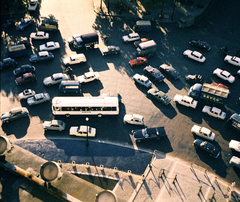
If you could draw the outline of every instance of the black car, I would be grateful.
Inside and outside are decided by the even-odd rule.
[[[164,80],[165,77],[164,76],[159,70],[155,68],[150,65],[148,66],[147,66],[142,70],[144,70],[144,74],[145,73],[153,77],[154,77],[154,79],[160,82]]]
[[[154,128],[148,128],[133,130],[131,132],[133,136],[134,140],[134,141],[139,142],[142,140],[147,140],[158,139],[162,138],[166,136],[166,131],[165,133],[164,127],[158,127]]]
[[[22,65],[21,67],[17,68],[13,71],[13,74],[16,76],[20,76],[24,74],[24,73],[33,72],[37,69],[33,66],[29,65]]]
[[[174,79],[178,79],[180,77],[180,73],[174,68],[173,67],[166,64],[162,64],[159,68],[160,68],[160,71],[162,71],[169,75],[170,77]]]
[[[215,158],[216,158],[220,155],[220,151],[212,144],[207,141],[199,140],[201,139],[198,139],[194,140],[193,144],[195,148],[198,148],[203,150],[209,154],[211,156]]]
[[[209,51],[211,48],[208,44],[207,42],[199,40],[193,40],[189,41],[189,43],[190,45],[198,47],[207,51]]]
[[[202,83],[203,81],[203,77],[201,75],[197,74],[193,75],[188,75],[185,77],[187,82],[191,83],[195,83],[193,84],[198,83]]]
[[[18,23],[18,25],[16,25],[17,30],[21,30],[21,31],[28,27],[34,23],[34,20],[30,18],[25,18],[25,19]]]
[[[5,58],[5,60],[4,58],[2,62],[0,62],[0,69],[3,69],[8,67],[13,66],[17,64],[16,60],[11,58]]]

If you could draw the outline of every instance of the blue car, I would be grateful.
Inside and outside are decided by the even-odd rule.
[[[36,62],[34,63],[46,60],[49,60],[54,58],[54,55],[51,53],[47,51],[43,51],[39,52],[37,54],[31,55],[29,60],[31,61],[29,62]]]
[[[17,64],[16,60],[9,57],[9,58],[2,59],[4,60],[1,62],[0,63],[0,69],[3,69],[8,67],[13,66]]]
[[[30,26],[30,24],[31,26],[34,21],[34,20],[30,18],[26,18],[22,21],[16,26],[17,30],[21,30],[21,31]]]

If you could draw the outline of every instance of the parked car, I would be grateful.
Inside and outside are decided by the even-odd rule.
[[[122,37],[123,42],[127,43],[130,42],[138,40],[140,40],[140,37],[138,33],[131,33]]]
[[[33,96],[28,98],[27,101],[28,105],[30,106],[38,104],[49,101],[50,99],[50,97],[48,93],[38,93],[40,94],[36,94]]]
[[[228,71],[220,69],[221,68],[218,68],[213,71],[213,75],[215,75],[224,80],[230,82],[228,83],[233,83],[235,81],[235,77],[231,75]]]
[[[52,59],[54,58],[54,55],[50,52],[46,51],[42,51],[40,52],[39,52],[36,54],[31,55],[29,60],[31,61],[29,62],[39,62]]]
[[[9,111],[10,112],[6,112],[2,114],[1,115],[1,121],[4,123],[9,123],[9,122],[22,117],[28,116],[29,112],[27,108],[23,107],[17,107],[19,108],[14,108]]]
[[[147,58],[143,57],[138,57],[135,59],[133,59],[129,61],[129,64],[131,67],[143,64],[143,63],[147,63],[148,62]]]
[[[63,121],[59,120],[53,120],[51,121],[44,121],[43,125],[42,125],[44,130],[54,130],[61,131],[65,130],[66,125]]]
[[[202,63],[205,62],[206,58],[199,52],[190,50],[185,50],[183,53],[184,56],[194,60]]]
[[[69,57],[67,57],[63,59],[63,63],[66,65],[70,65],[82,63],[87,61],[87,60],[84,54],[82,53],[80,54],[76,54]]]
[[[156,80],[159,82],[162,82],[163,81],[165,77],[164,76],[158,69],[153,67],[150,65],[147,66],[143,69],[144,73],[145,73],[151,76]]]
[[[133,135],[134,141],[139,142],[143,140],[153,140],[160,139],[166,137],[166,133],[163,127],[156,127],[154,128],[148,128],[132,130],[131,133]]]
[[[30,38],[36,40],[42,40],[49,39],[49,33],[45,33],[44,31],[36,31],[38,32],[33,32],[30,34]]]
[[[176,94],[173,100],[177,103],[185,106],[190,107],[195,109],[197,106],[198,101],[195,100],[191,97],[184,95],[184,96],[177,94]]]
[[[34,90],[30,89],[25,89],[24,91],[18,94],[19,99],[22,100],[22,99],[26,99],[35,95],[36,94]]]
[[[16,43],[17,45],[24,44],[26,48],[29,48],[31,45],[27,37],[21,37],[21,39]]]
[[[166,105],[169,105],[171,103],[171,99],[166,95],[167,94],[163,92],[154,88],[152,88],[148,90],[147,93],[158,101]]]
[[[9,57],[4,59],[2,60],[4,61],[0,62],[0,69],[3,69],[8,67],[15,66],[17,64],[16,60]]]
[[[229,149],[236,150],[234,151],[240,152],[240,142],[235,140],[231,140],[229,143]]]
[[[207,51],[209,51],[211,48],[208,44],[207,42],[200,40],[192,40],[188,42],[190,43],[189,44],[193,46],[195,46],[199,48],[203,49]]]
[[[216,107],[212,107],[205,105],[202,110],[202,112],[214,117],[220,119],[224,120],[226,117],[226,113],[224,112],[220,109]]]
[[[30,18],[26,18],[20,22],[16,25],[17,30],[21,30],[21,31],[25,29],[34,23],[34,20]]]
[[[60,46],[59,42],[50,41],[45,44],[40,45],[39,48],[40,51],[51,51],[57,49],[61,48],[60,47]]]
[[[197,83],[202,83],[203,81],[203,77],[201,75],[197,74],[193,75],[188,75],[185,77],[187,82],[194,84]]]
[[[133,76],[133,80],[138,83],[148,88],[150,88],[152,86],[152,82],[151,81],[150,82],[148,78],[143,75],[136,74]]]
[[[47,86],[51,86],[52,85],[61,83],[61,81],[68,80],[69,80],[69,78],[67,74],[60,73],[56,73],[52,75],[52,76],[44,78],[43,80],[43,84]]]
[[[112,54],[116,54],[120,53],[120,47],[112,45],[111,46],[107,46],[107,47],[101,50],[101,51],[103,55],[103,56]]]
[[[178,79],[180,77],[180,73],[174,68],[172,66],[165,64],[163,64],[159,67],[160,71],[161,71],[167,74],[169,74],[167,75],[174,79]]]
[[[68,38],[68,40],[67,40],[69,45],[72,45],[73,44],[75,39],[81,37],[81,34],[77,34],[73,35],[73,36]]]
[[[80,126],[72,126],[70,129],[69,134],[71,135],[83,137],[95,137],[96,135],[96,128],[93,128],[89,126],[82,125]]]
[[[196,149],[198,148],[206,152],[212,157],[217,158],[220,154],[219,148],[218,150],[214,145],[207,141],[204,141],[199,139],[195,139],[193,143],[193,144]]]
[[[229,63],[236,66],[240,67],[240,58],[236,56],[234,56],[226,55],[224,59],[225,62],[228,63]]]
[[[30,73],[26,73],[21,76],[16,78],[15,81],[16,85],[21,85],[26,83],[35,81],[37,79],[35,75],[33,73],[29,72]]]
[[[134,114],[125,114],[124,118],[123,119],[124,124],[127,123],[135,125],[144,125],[144,119],[142,115]]]
[[[240,158],[236,156],[232,156],[232,157],[229,162],[231,165],[237,167],[239,170],[240,168]]]
[[[38,0],[30,0],[30,4],[28,8],[29,11],[31,12],[36,10],[38,4]]]
[[[86,83],[96,80],[100,79],[100,74],[97,72],[86,72],[88,73],[84,73],[84,75],[78,76],[77,79],[80,83]]]
[[[139,40],[134,42],[134,46],[137,48],[138,47],[140,43],[149,41],[149,39],[147,38],[142,38]]]
[[[214,141],[215,137],[215,133],[214,133],[210,130],[204,127],[201,127],[197,125],[194,125],[191,130],[191,131],[193,134],[208,140],[213,141]]]
[[[29,72],[33,72],[31,73],[35,72],[36,68],[34,66],[28,65],[24,65],[20,66],[20,67],[15,69],[13,72],[13,73],[15,76],[19,76],[24,75],[22,74]]]

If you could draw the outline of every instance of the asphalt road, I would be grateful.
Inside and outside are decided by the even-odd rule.
[[[70,126],[85,124],[97,128],[97,135],[96,140],[115,143],[121,145],[132,146],[136,149],[157,150],[194,163],[216,173],[221,177],[239,184],[240,171],[231,167],[228,163],[233,153],[228,149],[228,144],[231,139],[240,140],[239,133],[226,127],[226,121],[221,121],[201,113],[204,103],[199,103],[196,110],[173,104],[168,107],[146,96],[147,89],[134,83],[131,77],[136,73],[143,74],[144,65],[132,68],[128,66],[128,61],[136,57],[134,44],[124,44],[120,38],[129,32],[135,21],[129,19],[113,18],[105,18],[97,15],[93,12],[92,1],[75,1],[42,1],[40,12],[43,17],[52,14],[59,20],[60,33],[50,33],[50,40],[58,41],[62,48],[53,52],[55,57],[53,61],[36,63],[36,69],[37,82],[17,87],[14,82],[13,67],[1,72],[1,113],[18,106],[26,106],[29,110],[31,116],[8,124],[2,124],[1,133],[8,136],[10,140],[68,138],[68,133]],[[233,74],[239,69],[223,62],[223,55],[220,51],[221,46],[227,46],[232,54],[239,48],[240,40],[238,34],[240,30],[239,21],[239,14],[236,8],[239,2],[235,0],[235,6],[226,2],[218,3],[214,1],[201,17],[196,19],[195,25],[187,29],[179,30],[175,24],[161,23],[155,23],[152,33],[140,33],[141,37],[154,39],[158,45],[156,55],[150,58],[148,64],[157,67],[164,63],[170,64],[180,72],[181,76],[179,80],[173,80],[167,77],[164,82],[160,83],[153,81],[154,86],[167,93],[171,99],[177,93],[186,95],[190,86],[185,81],[184,76],[190,74],[201,74],[206,82],[220,82],[230,87],[231,93],[226,104],[221,109],[227,113],[227,119],[233,112],[240,113],[238,100],[240,79],[236,77],[235,83],[231,85],[212,75],[213,70],[218,67],[226,70]],[[82,86],[84,96],[90,95],[97,96],[103,93],[119,93],[122,98],[119,116],[98,118],[90,116],[87,123],[84,117],[53,117],[51,110],[51,102],[28,108],[26,101],[19,101],[17,94],[26,88],[33,88],[37,93],[48,92],[52,98],[59,95],[58,86],[45,87],[42,82],[43,78],[58,72],[63,72],[64,68],[62,61],[63,57],[77,53],[67,45],[67,38],[77,33],[85,33],[96,31],[101,35],[106,34],[110,37],[107,45],[118,45],[121,49],[121,54],[102,57],[100,50],[106,45],[101,40],[98,48],[80,51],[86,55],[87,63],[74,66],[73,71],[77,76],[89,71],[98,71],[101,76],[100,81],[95,81]],[[147,127],[165,126],[167,138],[159,141],[135,143],[131,141],[130,130],[142,127],[123,124],[123,118],[126,113],[136,113],[144,116]],[[214,144],[221,149],[221,155],[217,160],[195,150],[192,144],[194,138],[190,131],[194,124],[204,126],[216,133],[216,140]],[[182,52],[187,49],[193,49],[187,42],[192,39],[201,39],[207,41],[212,47],[210,52],[201,51],[207,59],[205,63],[201,64],[183,57]],[[17,39],[21,36],[29,36],[31,32],[35,31],[35,26],[21,32],[17,32],[13,27],[2,34],[2,45],[1,50],[5,50],[4,45]],[[58,118],[66,122],[68,128],[63,132],[55,132],[49,131],[45,132],[42,128],[42,121]],[[38,47],[43,41],[33,42],[29,54],[37,51]],[[18,65],[29,64],[28,57],[17,58]],[[38,20],[39,13],[35,13],[33,17]],[[80,138],[72,138],[77,141]]]

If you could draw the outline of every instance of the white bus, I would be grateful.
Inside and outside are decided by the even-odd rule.
[[[54,97],[52,100],[52,111],[53,115],[64,115],[68,117],[72,115],[96,115],[100,117],[103,115],[118,115],[119,113],[119,101],[118,97],[104,96],[98,96],[93,97]]]

